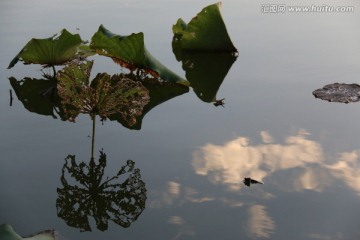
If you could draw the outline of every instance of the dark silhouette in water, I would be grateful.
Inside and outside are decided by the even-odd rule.
[[[225,98],[222,99],[218,100],[215,100],[214,105],[214,106],[218,107],[216,106],[220,106],[224,107],[225,101],[224,102]]]
[[[251,184],[263,184],[263,183],[253,179],[249,178],[244,178],[244,180],[243,181],[246,186],[250,187]]]
[[[137,220],[145,208],[146,196],[147,191],[144,183],[141,178],[140,170],[135,167],[135,162],[131,160],[126,161],[126,165],[122,166],[116,175],[112,177],[104,177],[104,171],[106,167],[106,154],[101,150],[98,162],[91,158],[89,163],[82,162],[76,163],[75,155],[70,155],[66,158],[62,171],[61,181],[62,187],[57,189],[58,195],[56,203],[57,213],[60,218],[64,219],[67,225],[73,227],[78,228],[82,231],[91,231],[89,219],[93,217],[99,230],[104,231],[108,229],[108,222],[111,221],[125,228],[130,227],[131,223]]]

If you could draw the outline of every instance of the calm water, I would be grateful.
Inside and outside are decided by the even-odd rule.
[[[107,158],[103,181],[114,176],[131,159],[140,173],[131,175],[145,183],[146,190],[139,199],[146,199],[145,208],[136,203],[127,203],[134,207],[122,214],[121,225],[109,220],[106,232],[90,215],[87,231],[81,232],[85,225],[73,212],[60,218],[59,209],[71,198],[60,194],[62,173],[66,156],[75,155],[76,163],[89,162],[91,151],[91,136],[92,122],[88,115],[80,115],[75,123],[67,122],[27,110],[17,98],[8,78],[41,78],[41,66],[17,64],[12,70],[5,69],[10,61],[32,37],[42,38],[49,37],[65,28],[89,41],[101,23],[115,33],[123,34],[144,31],[146,46],[152,54],[176,73],[185,77],[185,73],[173,54],[171,46],[172,35],[171,28],[179,17],[187,21],[212,1],[165,0],[149,1],[106,0],[102,1],[35,1],[2,0],[0,4],[0,43],[2,47],[0,61],[0,123],[0,223],[8,223],[20,234],[24,236],[47,229],[55,229],[67,240],[93,239],[325,239],[360,239],[360,103],[346,104],[329,103],[314,98],[311,91],[333,82],[358,83],[360,79],[360,4],[356,1],[282,1],[281,4],[308,5],[355,6],[353,13],[261,13],[262,6],[273,2],[264,1],[224,0],[222,12],[230,35],[239,52],[239,56],[229,71],[216,96],[225,99],[225,107],[216,107],[200,100],[192,90],[159,105],[146,114],[140,130],[131,130],[114,121],[96,122],[95,161],[103,151]],[[112,61],[97,57],[93,72],[107,72],[111,74],[121,71]],[[265,183],[247,187],[241,182],[244,177],[250,177]],[[9,92],[10,88],[15,96],[11,107]],[[76,183],[68,174],[66,178],[70,185]]]

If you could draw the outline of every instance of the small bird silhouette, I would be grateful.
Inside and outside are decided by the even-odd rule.
[[[263,183],[253,179],[249,178],[244,178],[243,182],[246,186],[250,187],[251,184],[263,184]]]

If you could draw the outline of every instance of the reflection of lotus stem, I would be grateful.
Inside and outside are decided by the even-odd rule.
[[[10,88],[9,92],[10,90],[10,108],[12,106],[13,98],[12,94],[12,90]]]
[[[140,68],[138,68],[136,72],[136,75],[139,80],[140,78]]]
[[[92,139],[91,154],[91,158],[93,161],[94,157],[94,150],[95,134],[95,125],[96,115],[95,115],[93,116],[92,117],[93,124],[92,127]]]
[[[53,76],[55,79],[56,75],[56,70],[54,66],[54,65],[51,66],[53,70]]]

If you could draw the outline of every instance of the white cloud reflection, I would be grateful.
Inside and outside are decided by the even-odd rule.
[[[254,205],[249,208],[249,217],[248,224],[247,228],[250,236],[257,238],[269,238],[272,233],[273,233],[275,229],[275,225],[273,220],[272,219],[268,214],[266,210],[266,207],[261,205]]]
[[[212,201],[216,198],[206,195],[204,196],[195,189],[191,187],[187,186],[183,186],[179,183],[174,181],[168,181],[166,185],[165,189],[160,191],[150,191],[153,199],[148,201],[148,207],[155,208],[159,208],[176,204],[181,205],[186,202],[200,203]]]
[[[343,180],[349,187],[353,189],[360,195],[360,165],[359,160],[360,154],[360,150],[353,150],[355,151],[341,153],[339,159],[339,161],[334,164],[328,166],[334,176],[338,178]]]
[[[261,132],[262,143],[257,145],[251,145],[250,140],[245,137],[239,137],[222,145],[215,145],[210,143],[196,150],[193,154],[193,159],[192,164],[197,174],[201,175],[208,176],[210,181],[216,184],[224,184],[231,190],[238,190],[243,186],[242,181],[244,177],[249,177],[261,181],[272,173],[281,170],[301,167],[305,169],[301,179],[296,183],[298,187],[305,189],[311,189],[319,187],[316,181],[315,174],[306,168],[307,165],[313,163],[321,163],[323,160],[323,152],[321,147],[317,142],[307,139],[309,133],[304,130],[300,130],[296,135],[287,137],[284,144],[279,144],[273,143],[273,139],[269,133],[265,131]]]
[[[324,152],[321,145],[315,141],[308,138],[310,134],[305,130],[299,130],[296,134],[287,137],[282,144],[276,143],[271,135],[265,131],[260,132],[262,142],[259,144],[252,144],[248,138],[240,136],[221,145],[209,144],[199,148],[193,152],[192,166],[198,175],[207,176],[210,182],[219,185],[224,185],[230,190],[237,191],[244,187],[242,181],[244,177],[250,177],[257,180],[262,181],[271,176],[268,180],[273,184],[276,184],[278,188],[298,191],[309,190],[317,191],[321,192],[335,180],[339,180],[360,195],[360,150],[356,150],[340,153],[336,159],[335,163],[329,163],[325,162]],[[282,171],[294,169],[297,170],[291,172],[291,178],[283,179]]]
[[[232,195],[224,195],[223,191],[218,192],[200,187],[196,188],[188,181],[186,186],[181,180],[170,181],[165,184],[162,190],[153,192],[149,207],[166,207],[171,205],[200,204],[206,202],[212,202],[221,209],[222,204],[240,212],[247,211],[249,217],[241,224],[252,238],[272,238],[276,230],[276,215],[272,218],[266,207],[272,207],[265,204],[267,200],[277,197],[276,191],[270,192],[275,188],[281,191],[301,191],[308,190],[322,192],[336,181],[348,187],[360,195],[360,150],[342,152],[334,157],[324,153],[322,146],[314,140],[310,139],[310,134],[305,130],[301,130],[292,135],[286,137],[283,143],[279,143],[266,131],[260,132],[261,142],[256,144],[251,143],[249,138],[241,136],[220,145],[210,143],[193,151],[192,165],[196,174],[206,177],[212,183],[226,188],[231,191],[237,191],[242,188],[247,188],[242,181],[244,177],[250,177],[265,183],[264,187],[257,188],[242,192],[248,197],[240,198],[237,192]],[[189,216],[181,212],[168,218],[168,223],[179,227],[179,232],[173,239],[182,238],[186,235],[193,235],[197,232],[186,223]],[[326,235],[312,233],[310,239],[328,239]],[[262,201],[262,205],[257,201],[260,197]],[[265,188],[269,184],[273,188]],[[259,192],[255,191],[260,188]]]
[[[182,217],[178,216],[171,216],[168,221],[170,224],[179,225],[183,225],[184,223],[184,219]]]

